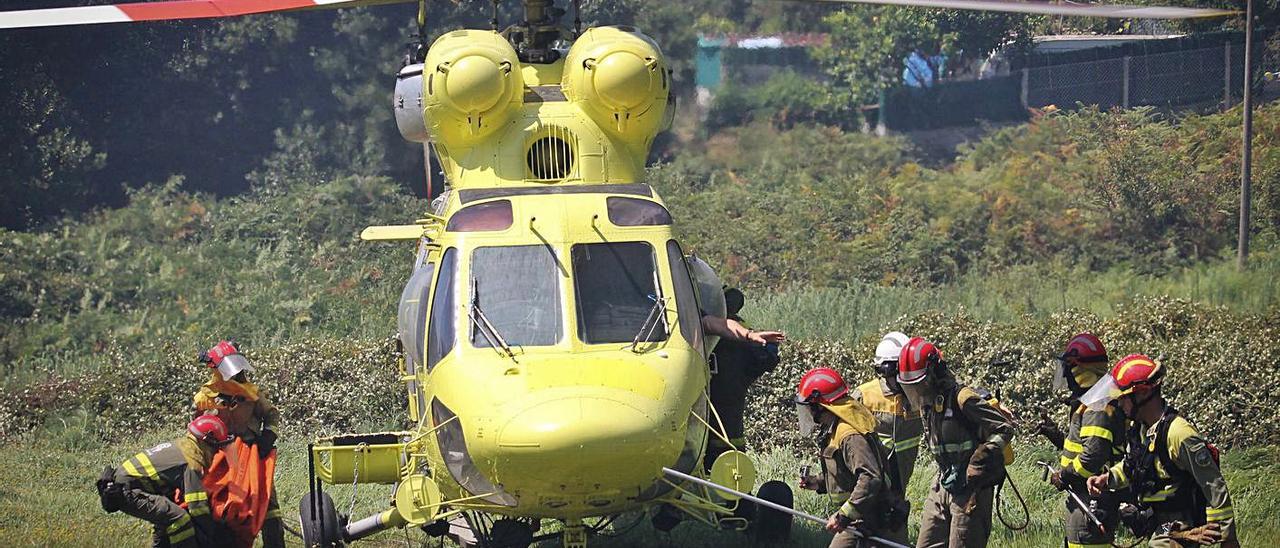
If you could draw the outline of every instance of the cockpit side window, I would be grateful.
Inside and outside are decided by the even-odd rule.
[[[610,242],[574,245],[571,250],[573,272],[578,310],[578,336],[584,342],[590,344],[645,342],[666,341],[665,313],[658,301],[662,297],[657,280],[654,252],[650,244],[643,242]]]
[[[469,305],[479,309],[470,325],[470,340],[475,347],[488,348],[504,342],[510,346],[546,346],[556,344],[562,337],[562,318],[559,269],[553,248],[543,245],[525,245],[521,246],[493,246],[476,248],[472,256]],[[493,326],[492,332],[481,325],[486,321]]]
[[[427,361],[426,366],[428,372],[445,356],[453,349],[456,337],[455,322],[455,284],[457,261],[455,248],[449,248],[445,252],[441,261],[440,270],[432,300],[430,325],[427,341]]]
[[[701,323],[701,315],[693,285],[684,257],[682,250],[674,239],[667,242],[666,249],[674,286],[681,334],[691,346],[701,352],[703,346]]]

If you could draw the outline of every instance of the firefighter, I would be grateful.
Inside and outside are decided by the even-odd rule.
[[[872,366],[877,377],[859,386],[851,393],[851,397],[866,406],[876,418],[876,433],[882,446],[887,450],[889,464],[887,474],[893,487],[899,495],[905,497],[905,490],[913,473],[919,445],[923,435],[923,424],[920,412],[908,403],[897,380],[898,361],[902,348],[910,339],[904,334],[896,331],[884,335],[877,346]]]
[[[908,508],[886,478],[887,461],[885,453],[875,435],[875,418],[867,408],[849,396],[845,381],[835,370],[823,367],[811,370],[802,376],[798,386],[796,400],[800,434],[813,441],[820,449],[821,475],[815,477],[802,472],[799,487],[827,494],[842,506],[828,518],[826,529],[836,534],[829,546],[845,548],[877,545],[865,538],[874,536],[900,542],[905,541]]]
[[[713,352],[716,371],[711,379],[709,388],[710,400],[723,427],[729,445],[717,435],[708,436],[708,444],[704,464],[708,470],[718,455],[731,448],[729,444],[741,450],[745,446],[744,431],[744,417],[747,391],[759,377],[775,368],[779,362],[777,342],[773,342],[762,345],[756,342],[725,338],[718,343]],[[745,301],[743,293],[735,288],[726,288],[724,292],[728,318],[741,324],[746,322],[738,315]]]
[[[118,467],[107,467],[98,481],[97,486],[103,509],[109,513],[120,511],[154,524],[153,547],[183,548],[224,546],[232,539],[230,532],[213,521],[203,483],[203,474],[211,463],[214,453],[231,441],[232,437],[223,421],[215,416],[200,416],[191,421],[184,437],[152,447],[129,458]],[[185,508],[173,499],[184,502]]]
[[[1066,496],[1064,525],[1066,547],[1071,548],[1105,548],[1111,545],[1119,518],[1119,497],[1110,492],[1094,497],[1088,494],[1086,479],[1103,472],[1123,457],[1127,422],[1123,414],[1112,403],[1095,412],[1079,402],[1079,398],[1108,373],[1108,358],[1102,342],[1092,333],[1081,333],[1070,339],[1063,353],[1055,360],[1053,387],[1057,390],[1068,392],[1070,410],[1067,434],[1047,418],[1036,429],[1060,450],[1059,468],[1049,476],[1050,483],[1059,490],[1070,490],[1089,506],[1082,508],[1070,496]],[[1089,512],[1101,521],[1104,529],[1099,529],[1088,516]]]
[[[212,414],[221,417],[226,423],[229,431],[257,449],[259,457],[265,459],[274,449],[277,437],[272,428],[280,424],[280,413],[257,385],[247,377],[254,369],[232,341],[220,341],[217,345],[200,354],[199,359],[211,369],[211,379],[204,384],[194,396],[194,404],[197,414]],[[268,513],[261,532],[264,548],[282,548],[284,544],[284,532],[281,512],[273,484],[268,507]]]
[[[985,547],[990,533],[995,487],[1005,478],[1004,453],[1015,432],[1013,422],[983,394],[959,383],[949,371],[940,351],[931,343],[915,336],[903,348],[899,358],[897,379],[912,407],[922,410],[928,433],[928,442],[939,470],[924,505],[917,548],[966,547]]]
[[[1217,448],[1203,439],[1195,428],[1163,397],[1161,389],[1165,368],[1158,362],[1140,354],[1126,356],[1115,364],[1111,371],[1080,399],[1092,409],[1100,409],[1114,401],[1119,409],[1135,423],[1128,436],[1128,450],[1123,460],[1102,474],[1089,478],[1087,485],[1090,494],[1097,496],[1104,492],[1129,487],[1138,499],[1138,515],[1149,515],[1150,519],[1128,524],[1138,536],[1153,535],[1149,542],[1152,547],[1166,548],[1219,543],[1226,547],[1239,547],[1238,534],[1228,487],[1221,473]]]

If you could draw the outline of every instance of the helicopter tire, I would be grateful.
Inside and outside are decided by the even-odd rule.
[[[342,536],[342,525],[331,497],[326,493],[320,493],[320,505],[317,509],[315,520],[311,519],[312,514],[313,498],[308,495],[304,495],[300,507],[300,518],[303,541],[304,545],[309,547],[332,548],[339,548],[343,547]]]
[[[758,540],[769,542],[781,542],[789,538],[792,526],[793,516],[777,510],[753,504],[755,518],[751,528]],[[784,482],[774,480],[764,483],[757,492],[756,497],[790,508],[794,508],[794,499],[792,489]]]

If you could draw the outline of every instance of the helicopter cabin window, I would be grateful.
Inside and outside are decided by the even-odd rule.
[[[469,307],[470,340],[476,348],[553,345],[560,340],[562,319],[559,291],[559,270],[553,248],[543,245],[497,246],[475,248],[472,256]]]
[[[701,315],[692,283],[682,250],[675,240],[669,240],[666,247],[668,258],[673,280],[681,334],[691,346],[700,351],[702,347]]]
[[[412,374],[418,365],[423,364],[423,353],[426,330],[426,321],[430,284],[434,270],[433,263],[425,263],[411,276],[401,295],[398,313],[398,324],[400,340],[405,351],[408,371]]]
[[[427,361],[426,366],[428,372],[445,356],[453,349],[455,342],[455,305],[456,249],[450,248],[445,251],[441,261],[439,274],[432,299],[430,326],[427,336]]]
[[[467,232],[500,231],[510,228],[513,222],[512,203],[508,200],[497,200],[466,207],[453,214],[447,223],[446,230],[452,232]]]
[[[606,201],[608,217],[611,223],[617,226],[655,226],[672,224],[672,218],[666,208],[655,202],[640,199],[623,197],[608,197]]]
[[[578,311],[578,336],[584,342],[590,344],[645,342],[666,341],[667,329],[662,297],[657,281],[657,272],[653,248],[646,242],[605,243],[573,245],[571,253]]]

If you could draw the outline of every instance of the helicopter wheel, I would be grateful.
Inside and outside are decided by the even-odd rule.
[[[755,517],[752,527],[757,538],[763,541],[772,542],[781,542],[789,538],[793,520],[792,515],[766,507],[753,504]],[[785,483],[777,480],[764,483],[757,492],[757,497],[790,508],[794,508],[794,503],[792,489]]]
[[[319,493],[320,504],[315,513],[316,519],[312,519],[313,497],[304,495],[300,508],[300,517],[303,541],[306,547],[339,548],[343,546],[342,537],[342,524],[338,515],[331,497],[326,493]]]

